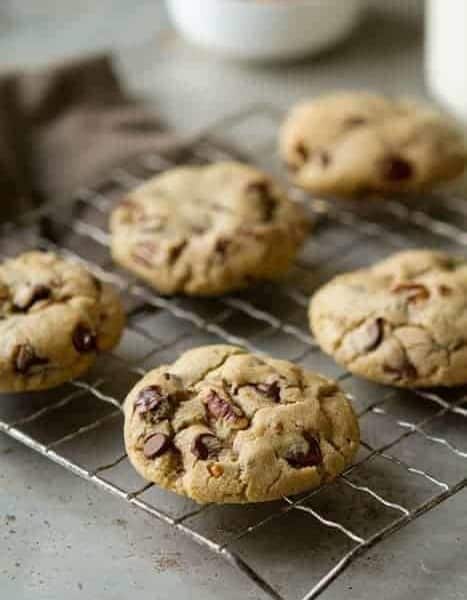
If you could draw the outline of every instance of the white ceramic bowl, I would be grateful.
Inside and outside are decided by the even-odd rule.
[[[362,0],[167,0],[168,9],[174,24],[182,34],[192,41],[220,51],[229,56],[244,59],[267,60],[281,60],[297,58],[319,51],[335,43],[347,35],[358,19],[362,6]]]

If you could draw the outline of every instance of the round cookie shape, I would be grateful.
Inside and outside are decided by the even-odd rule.
[[[124,435],[128,456],[136,470],[147,480],[201,503],[242,503],[267,501],[309,490],[333,479],[348,466],[359,446],[359,427],[350,403],[334,382],[285,361],[255,356],[237,347],[220,345],[197,348],[184,353],[174,364],[160,367],[148,373],[129,393],[124,404],[125,418]]]
[[[310,304],[310,322],[313,333],[322,349],[351,372],[373,381],[406,388],[461,385],[467,383],[467,261],[444,253],[427,250],[410,250],[397,253],[371,267],[338,276],[322,287],[313,297]]]
[[[47,252],[31,251],[0,263],[0,392],[29,391],[51,388],[71,379],[86,371],[93,363],[98,352],[107,350],[118,344],[124,323],[124,315],[118,298],[110,287],[102,283],[82,267]]]
[[[297,252],[307,232],[307,222],[300,206],[286,197],[276,184],[260,171],[252,167],[234,162],[223,162],[212,165],[181,167],[170,170],[151,179],[130,193],[112,213],[110,225],[112,236],[112,254],[115,261],[141,277],[163,294],[216,295],[247,286],[256,280],[277,278],[286,271]]]
[[[306,190],[324,196],[351,196],[372,193],[410,193],[429,188],[437,183],[454,178],[464,171],[467,161],[467,154],[463,137],[446,118],[433,108],[408,100],[388,98],[368,93],[347,92],[329,95],[298,105],[291,110],[282,128],[280,138],[280,151],[295,183]]]

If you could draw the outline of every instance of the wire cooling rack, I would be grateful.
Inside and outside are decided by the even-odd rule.
[[[0,405],[0,430],[73,472],[174,527],[232,563],[275,600],[315,599],[359,556],[467,486],[467,398],[464,389],[400,391],[361,380],[344,371],[321,353],[307,327],[307,300],[316,288],[338,272],[365,265],[400,249],[423,245],[463,253],[467,243],[467,204],[455,196],[414,198],[407,205],[388,197],[383,202],[347,203],[309,198],[293,188],[290,193],[308,206],[315,228],[287,279],[279,284],[265,284],[249,291],[210,300],[162,297],[115,266],[109,257],[108,213],[126,191],[149,176],[180,163],[202,163],[232,157],[229,148],[234,148],[278,177],[285,178],[275,154],[277,125],[283,115],[270,106],[256,106],[218,122],[202,135],[185,143],[184,152],[149,155],[127,168],[114,171],[105,182],[93,188],[79,190],[69,205],[48,205],[23,217],[20,223],[2,225],[0,240],[1,258],[35,247],[53,250],[90,268],[96,275],[118,287],[126,307],[128,323],[121,345],[111,353],[102,357],[87,375],[49,392],[4,397]],[[123,447],[121,403],[130,387],[149,369],[173,359],[187,348],[202,344],[226,342],[285,358],[338,379],[359,413],[363,444],[355,463],[334,482],[308,494],[271,503],[246,506],[201,506],[142,481],[130,466]]]

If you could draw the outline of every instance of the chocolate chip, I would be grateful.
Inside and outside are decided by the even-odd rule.
[[[170,437],[162,433],[156,433],[147,437],[144,441],[143,452],[144,456],[148,459],[153,459],[163,454],[169,449],[171,445],[171,441]]]
[[[216,242],[214,248],[215,252],[221,256],[225,256],[226,253],[229,245],[230,245],[231,241],[229,239],[223,238],[219,238]]]
[[[47,358],[38,357],[33,347],[29,344],[17,345],[13,352],[13,362],[15,371],[22,374],[26,374],[32,366],[47,364],[49,362]]]
[[[263,221],[268,222],[272,220],[277,206],[277,199],[273,196],[269,182],[264,181],[250,183],[247,187],[247,193],[253,193],[259,200],[262,213],[262,217]]]
[[[18,310],[25,311],[29,310],[35,303],[50,297],[51,291],[49,287],[38,283],[36,286],[30,286],[26,285],[20,288],[17,292],[14,299],[14,308]]]
[[[317,440],[313,436],[306,434],[304,436],[308,444],[308,450],[305,452],[295,449],[291,449],[289,453],[285,457],[290,466],[296,469],[308,467],[317,466],[321,464],[323,460],[320,446]]]
[[[330,165],[331,159],[330,154],[325,150],[319,149],[321,150],[317,150],[314,154],[322,167],[325,168]]]
[[[256,181],[248,184],[246,190],[247,194],[253,194],[261,196],[265,195],[269,193],[269,183],[266,181]]]
[[[232,406],[229,402],[219,396],[216,392],[212,390],[209,395],[207,403],[207,407],[208,411],[213,417],[218,418],[223,418],[232,419],[236,416]]]
[[[138,414],[142,415],[148,412],[155,411],[160,405],[164,399],[168,399],[168,396],[162,393],[161,387],[156,385],[152,385],[142,389],[139,393],[134,405],[137,410]]]
[[[441,296],[445,296],[443,297],[449,296],[453,293],[453,289],[450,287],[444,284],[440,284],[438,287],[439,292]]]
[[[168,261],[170,265],[173,265],[178,259],[186,247],[188,243],[186,240],[184,240],[178,244],[177,245],[170,248],[168,256]]]
[[[82,324],[78,324],[75,329],[72,335],[72,339],[73,345],[77,351],[77,352],[82,353],[92,352],[92,351],[96,350],[97,345],[97,341],[96,334],[87,326]]]
[[[401,293],[405,293],[409,303],[416,303],[427,300],[430,296],[430,292],[428,288],[422,284],[417,283],[413,282],[404,282],[397,284],[391,288],[391,292],[397,294]]]
[[[412,164],[408,161],[397,155],[385,157],[382,163],[381,172],[384,179],[397,182],[409,179],[412,177],[414,170]]]
[[[102,284],[101,280],[94,276],[92,276],[92,280],[96,290],[99,293],[101,293],[103,288],[103,284]]]
[[[211,390],[207,402],[207,407],[208,411],[211,415],[217,419],[224,418],[230,420],[234,420],[238,416],[232,404],[226,400],[222,398],[213,390]]]
[[[295,151],[299,156],[302,160],[302,162],[306,162],[309,156],[309,152],[307,148],[304,143],[305,142],[298,142],[295,147]]]
[[[366,118],[361,116],[349,116],[351,117],[347,117],[344,121],[344,126],[347,128],[351,128],[358,127],[364,125],[368,122]]]
[[[270,383],[256,383],[246,384],[250,387],[252,387],[262,394],[266,396],[275,402],[279,403],[281,400],[281,389],[278,381],[277,380]]]
[[[154,258],[158,250],[157,245],[153,242],[147,241],[145,242],[140,242],[134,245],[131,252],[131,255],[134,261],[139,263],[146,267],[154,267]]]
[[[192,453],[200,460],[205,460],[209,458],[214,457],[218,455],[222,448],[220,440],[215,436],[211,434],[199,434],[193,441],[191,449]]]

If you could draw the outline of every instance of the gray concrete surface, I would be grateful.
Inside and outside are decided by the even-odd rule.
[[[160,3],[155,0],[102,0],[97,4],[88,0],[71,2],[8,0],[8,21],[3,12],[0,36],[0,59],[2,67],[33,66],[68,55],[109,48],[115,52],[121,72],[135,92],[147,96],[170,123],[185,132],[197,130],[221,116],[256,101],[270,100],[282,107],[307,94],[334,87],[370,87],[389,92],[423,95],[421,34],[417,25],[385,17],[366,21],[355,36],[335,50],[314,60],[280,67],[249,66],[225,61],[183,43],[169,27]],[[72,475],[5,436],[0,435],[0,598],[7,600],[78,600],[85,598],[104,600],[152,599],[156,600],[265,599],[262,593],[227,564],[164,525]],[[386,600],[463,600],[467,594],[467,494],[466,490],[377,547],[352,566],[322,597],[326,600],[361,600],[379,598]],[[321,558],[309,554],[318,543],[326,556],[333,557],[333,537],[320,535],[297,515],[287,522],[304,533],[299,539],[287,538],[288,525],[281,525],[264,535],[260,531],[245,550],[247,558],[283,592],[290,589],[290,599],[306,591],[307,561],[311,572]],[[420,486],[415,490],[395,473],[390,480],[379,482],[385,492],[409,502],[429,492]],[[431,466],[447,477],[465,474],[465,462],[430,454]],[[215,511],[192,526],[218,536],[219,518]],[[222,517],[231,528],[249,517],[247,512],[234,509]],[[400,450],[405,458],[426,456],[424,445]],[[358,526],[376,526],[369,506],[358,518]],[[454,436],[465,451],[465,442],[455,422],[445,434]],[[330,497],[325,508],[332,511],[345,497]],[[353,391],[363,402],[369,389],[363,384]],[[369,437],[374,431],[372,422],[362,424]],[[357,515],[348,514],[350,526],[357,522]],[[325,360],[319,368],[334,369]],[[133,353],[135,341],[126,349]]]

